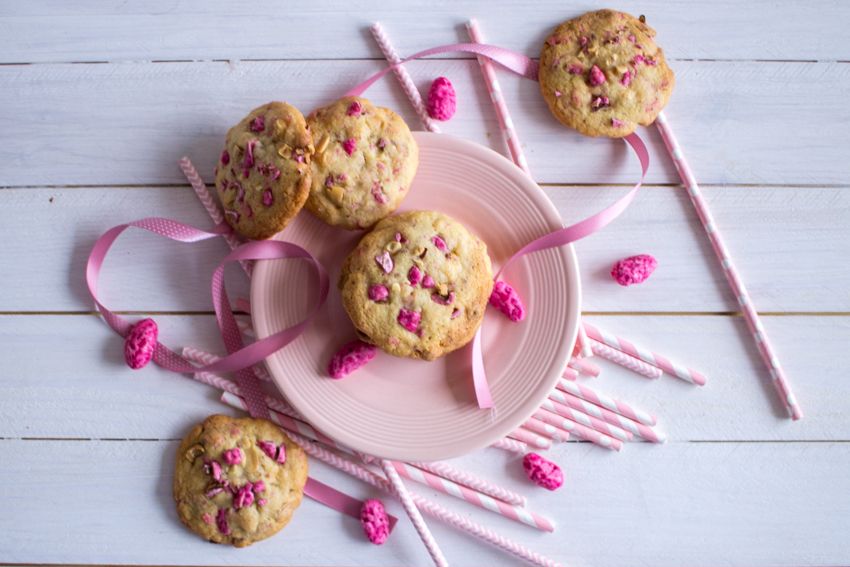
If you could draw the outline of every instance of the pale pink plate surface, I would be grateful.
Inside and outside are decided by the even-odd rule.
[[[336,286],[341,264],[363,235],[329,227],[305,210],[276,238],[296,243],[314,254],[328,271],[332,283],[329,298],[304,335],[266,360],[271,375],[287,400],[314,426],[341,444],[370,455],[402,461],[431,461],[459,456],[490,445],[522,424],[541,404],[564,371],[576,336],[580,310],[580,287],[577,261],[572,246],[535,253],[513,262],[502,278],[517,289],[528,312],[524,320],[515,324],[489,306],[482,330],[484,361],[496,411],[478,409],[471,377],[471,344],[434,362],[395,358],[380,351],[372,362],[340,381],[327,376],[328,360],[342,345],[356,338],[354,328],[343,308]],[[416,133],[420,162],[414,182],[398,213],[410,210],[438,210],[453,217],[487,244],[495,272],[521,247],[536,238],[563,227],[559,213],[541,189],[510,161],[485,147],[446,135]],[[259,339],[302,320],[315,305],[318,285],[304,260],[277,260],[257,262],[251,288],[253,321]]]

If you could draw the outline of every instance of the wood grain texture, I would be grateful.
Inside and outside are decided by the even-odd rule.
[[[841,521],[850,502],[847,491],[841,490],[850,461],[850,443],[801,444],[797,443],[669,443],[661,449],[644,443],[619,456],[584,442],[556,445],[546,455],[565,466],[568,481],[558,492],[545,494],[523,478],[519,457],[489,448],[452,464],[481,475],[497,474],[502,485],[529,496],[528,509],[557,519],[555,534],[540,532],[411,483],[407,487],[566,565],[587,564],[602,566],[632,564],[681,565],[841,565],[850,552]],[[6,513],[0,516],[0,527],[6,536],[0,548],[4,562],[174,565],[371,565],[428,564],[429,557],[409,522],[401,521],[385,545],[379,547],[367,543],[357,522],[306,498],[282,533],[243,550],[211,545],[181,526],[170,491],[177,441],[130,442],[5,440],[3,457],[18,465],[0,469],[0,496]],[[515,558],[434,519],[425,519],[452,565],[517,565]],[[360,498],[381,497],[392,514],[405,516],[398,502],[320,463],[311,462],[311,475]]]
[[[430,47],[469,40],[462,26],[471,17],[477,18],[489,42],[537,58],[542,41],[559,22],[600,8],[600,4],[584,1],[567,4],[553,0],[536,1],[531,9],[507,0],[454,2],[450,0],[394,2],[390,0],[370,1],[325,1],[313,4],[251,1],[235,3],[217,0],[200,3],[164,0],[130,3],[118,0],[67,2],[54,0],[36,5],[8,3],[0,8],[0,63],[240,59],[333,59],[384,58],[372,41],[367,27],[380,19],[399,51],[408,54]],[[850,60],[850,46],[840,16],[843,5],[839,0],[808,2],[758,0],[749,2],[703,1],[675,2],[622,0],[615,8],[637,16],[642,13],[657,31],[667,55],[675,59],[842,60]]]
[[[704,187],[705,196],[758,309],[764,312],[850,312],[850,265],[843,260],[850,254],[850,194],[844,189],[784,187],[718,187]],[[85,282],[85,262],[97,238],[114,225],[147,217],[166,217],[208,230],[213,226],[190,186],[121,188],[110,187],[17,189],[0,191],[0,208],[8,213],[8,220],[0,226],[0,240],[11,244],[4,254],[15,270],[0,271],[0,312],[89,312],[94,308]],[[645,187],[624,215],[600,232],[576,243],[583,286],[583,310],[590,312],[733,312],[739,309],[690,202],[680,187]],[[229,250],[219,239],[189,245],[175,242],[132,228],[117,240],[104,266],[99,295],[109,309],[127,311],[212,311],[209,284],[213,271]],[[589,187],[547,186],[546,190],[567,224],[574,224],[609,205],[628,190],[623,187]],[[648,252],[657,258],[660,266],[646,283],[625,288],[616,284],[609,273],[617,259]],[[228,291],[232,298],[249,296],[248,281],[237,267],[227,270]],[[33,224],[31,215],[38,215],[39,223]]]
[[[252,109],[271,100],[284,99],[306,113],[333,100],[385,66],[379,61],[265,61],[255,62],[142,63],[0,66],[0,103],[6,110],[0,117],[0,186],[124,185],[181,184],[186,181],[174,163],[184,155],[190,156],[203,177],[210,180],[226,131]],[[680,61],[675,64],[677,88],[665,112],[700,184],[816,185],[844,185],[843,151],[850,141],[844,122],[850,121],[850,108],[844,103],[850,84],[850,65],[834,63]],[[623,142],[586,138],[556,122],[541,96],[538,84],[500,70],[499,79],[534,179],[540,183],[636,183],[640,166]],[[434,78],[447,75],[455,85],[460,102],[457,115],[442,128],[444,133],[462,137],[508,155],[476,61],[420,61],[408,69],[423,92]],[[392,108],[414,129],[420,129],[418,119],[397,82],[389,76],[372,87],[367,94],[375,104]],[[655,128],[638,131],[649,147],[652,162],[647,183],[679,183],[679,179]],[[817,103],[802,103],[812,98],[812,84],[818,84]]]
[[[850,391],[840,359],[832,354],[843,350],[850,335],[850,317],[765,317],[763,322],[808,418],[796,423],[787,420],[742,317],[692,317],[590,316],[588,322],[705,373],[709,384],[700,388],[668,375],[654,381],[595,357],[603,372],[599,378],[585,381],[585,385],[659,416],[661,429],[674,441],[759,441],[850,440]],[[123,340],[95,316],[20,315],[0,317],[0,343],[7,352],[16,354],[5,362],[5,377],[0,386],[0,437],[147,439],[175,439],[183,436],[180,432],[208,414],[222,411],[217,390],[152,365],[140,371],[132,371],[123,363]],[[160,340],[175,350],[190,345],[220,354],[224,351],[213,316],[153,316],[160,326]]]

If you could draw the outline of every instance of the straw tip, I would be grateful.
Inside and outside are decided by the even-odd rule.
[[[469,30],[470,29],[476,26],[477,22],[476,22],[475,18],[470,18],[468,21],[467,19],[466,26]]]

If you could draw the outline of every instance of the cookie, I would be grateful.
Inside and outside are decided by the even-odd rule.
[[[414,177],[418,164],[418,148],[405,122],[391,110],[373,106],[367,99],[358,97],[345,97],[310,114],[306,119],[314,139],[316,151],[312,165],[313,184],[305,207],[328,224],[351,230],[367,229],[394,212],[402,201]]]
[[[251,239],[266,239],[283,230],[304,204],[309,194],[311,175],[312,138],[303,117],[299,111],[286,103],[272,102],[254,110],[228,133],[216,171],[216,186],[229,224],[238,234]]]
[[[627,14],[609,10],[600,10],[563,23],[556,28],[545,41],[540,57],[539,81],[542,93],[552,112],[561,122],[587,136],[623,137],[633,132],[638,125],[650,125],[666,104],[674,87],[674,74],[667,66],[663,52],[652,39],[657,34],[643,22]]]
[[[190,529],[211,542],[232,544],[237,547],[244,547],[273,535],[285,526],[300,503],[309,468],[304,452],[272,423],[263,419],[245,418],[239,419],[221,415],[214,415],[194,427],[178,446],[173,491],[180,521]]]
[[[344,305],[362,340],[375,345],[394,356],[433,360],[461,347],[471,340],[480,325],[493,287],[491,263],[484,243],[447,215],[430,211],[413,211],[388,218],[378,223],[372,232],[366,235],[344,262],[338,283]]]

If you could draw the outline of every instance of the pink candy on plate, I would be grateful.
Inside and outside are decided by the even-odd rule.
[[[505,282],[500,281],[495,283],[493,290],[489,299],[490,304],[503,313],[513,322],[517,322],[523,319],[525,314],[523,305],[519,296],[513,288]]]
[[[557,465],[534,453],[527,453],[523,459],[523,467],[528,478],[537,485],[550,490],[554,490],[562,486],[564,480],[562,471]]]
[[[158,328],[155,322],[151,319],[144,319],[133,327],[126,339],[124,349],[125,360],[129,367],[133,369],[141,369],[149,363],[152,357],[157,344]]]
[[[361,508],[360,515],[361,524],[364,532],[369,541],[374,544],[379,545],[383,544],[386,540],[389,534],[389,520],[384,506],[380,500],[370,499],[365,501]]]
[[[450,81],[444,77],[438,77],[432,84],[429,90],[427,106],[429,115],[435,120],[446,121],[453,117],[456,111],[456,93],[454,88]]]
[[[622,286],[627,286],[645,281],[654,271],[657,266],[657,261],[653,256],[642,254],[620,260],[616,263],[611,272],[612,277]]]
[[[355,370],[363,366],[373,359],[377,351],[377,347],[366,343],[360,340],[356,340],[345,345],[332,357],[328,367],[328,372],[331,378],[340,379],[346,376]]]

